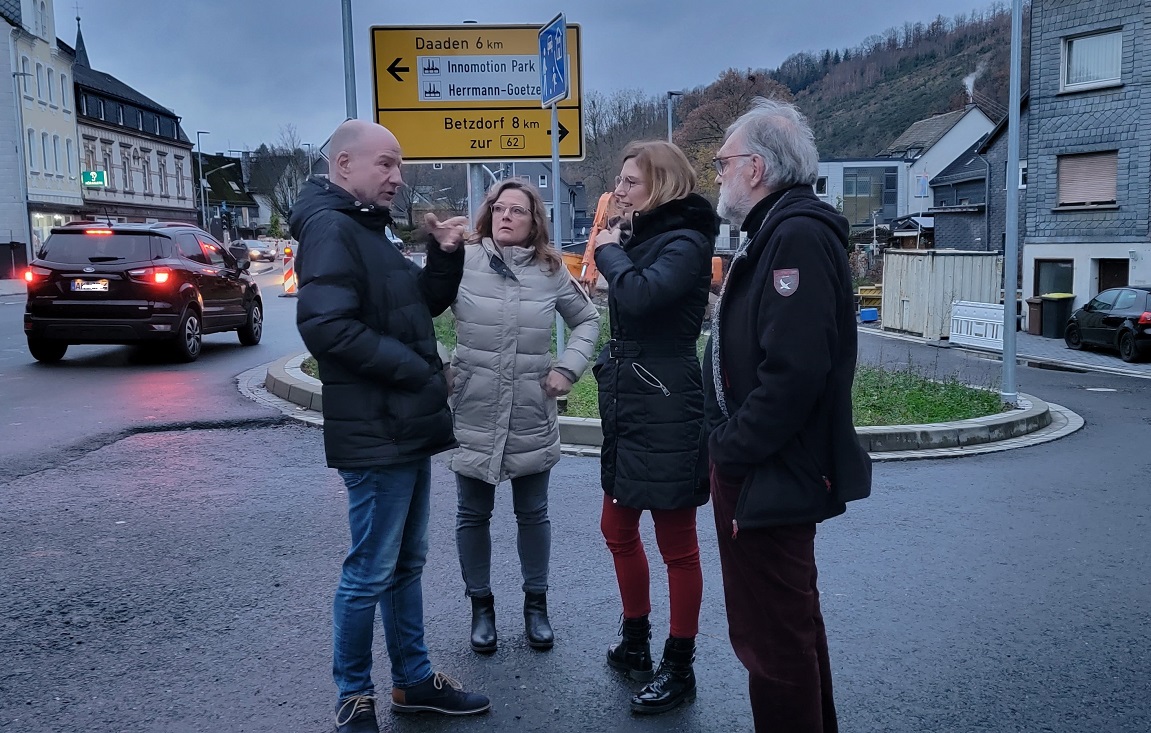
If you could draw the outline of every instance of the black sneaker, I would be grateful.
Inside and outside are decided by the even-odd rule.
[[[369,694],[352,696],[342,700],[337,704],[336,719],[336,733],[380,733],[376,715],[375,696]]]
[[[489,711],[491,704],[488,698],[480,694],[463,692],[463,684],[444,674],[436,672],[432,677],[414,687],[404,689],[392,688],[392,710],[402,713],[433,712],[448,715],[471,715]]]

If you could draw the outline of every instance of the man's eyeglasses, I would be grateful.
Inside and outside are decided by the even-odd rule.
[[[516,205],[508,206],[498,203],[491,206],[491,210],[493,217],[498,218],[502,216],[506,213],[510,214],[514,218],[526,218],[532,214],[529,210],[521,206]]]
[[[638,185],[642,186],[643,182],[629,177],[627,178],[620,176],[615,177],[615,189],[619,190],[622,186],[623,193],[627,193],[632,188]]]
[[[727,161],[731,159],[742,158],[755,157],[756,154],[734,154],[736,155],[719,156],[713,157],[712,162],[718,175],[723,175],[727,166]]]

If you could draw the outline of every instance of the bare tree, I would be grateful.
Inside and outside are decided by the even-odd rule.
[[[267,196],[274,210],[285,220],[289,217],[290,211],[309,173],[309,162],[307,153],[302,149],[299,136],[294,125],[289,124],[280,128],[279,139],[270,146],[262,143],[252,154],[252,159],[249,186],[252,191]]]

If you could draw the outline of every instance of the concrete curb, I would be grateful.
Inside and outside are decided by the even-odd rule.
[[[934,451],[948,452],[1014,440],[1046,429],[1053,421],[1053,412],[1049,404],[1033,396],[1021,394],[1019,408],[1004,413],[955,422],[931,424],[861,427],[857,429],[861,445],[870,453],[889,457],[920,452],[924,458]],[[268,392],[309,411],[322,412],[321,382],[303,373],[300,367],[307,355],[301,354],[280,359],[268,366],[264,384]],[[589,418],[559,417],[561,443],[568,448],[581,446],[596,454],[603,441],[600,420]]]

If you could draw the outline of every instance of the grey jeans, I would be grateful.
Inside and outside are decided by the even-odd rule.
[[[457,474],[458,498],[456,533],[461,570],[469,598],[491,595],[491,544],[490,521],[494,505],[496,487],[483,481]],[[547,591],[551,543],[551,531],[547,500],[550,471],[512,478],[513,505],[518,527],[517,544],[525,593],[542,593]]]

